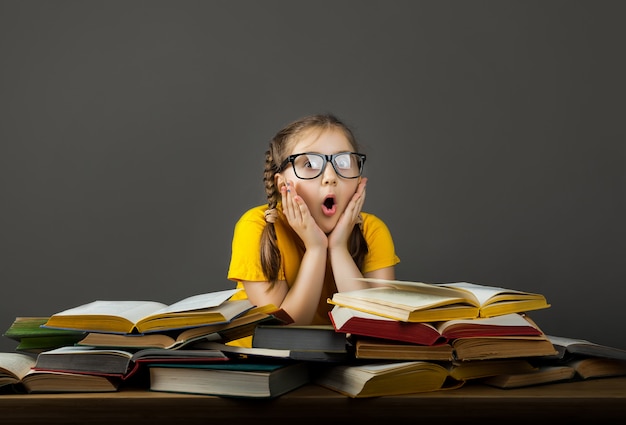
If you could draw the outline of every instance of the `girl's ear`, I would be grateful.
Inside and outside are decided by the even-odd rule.
[[[280,192],[280,188],[285,185],[285,180],[281,173],[277,173],[274,175],[275,185],[278,189]]]

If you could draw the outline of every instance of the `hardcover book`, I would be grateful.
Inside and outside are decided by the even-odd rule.
[[[93,332],[88,333],[76,344],[97,347],[114,347],[128,349],[139,348],[165,348],[175,350],[192,346],[199,341],[208,340],[214,340],[225,342],[252,335],[256,326],[263,323],[274,324],[285,324],[285,318],[274,305],[267,305],[260,307],[256,307],[225,323],[218,323],[190,328],[180,331],[171,331],[155,332],[144,334],[120,334]]]
[[[614,347],[598,344],[587,340],[565,337],[551,335],[547,335],[548,338],[558,351],[557,358],[566,358],[574,355],[583,356],[590,356],[610,358],[620,360],[626,360],[626,350],[621,349]]]
[[[348,341],[345,334],[336,332],[332,325],[289,325],[285,326],[265,325],[258,325],[254,331],[252,341],[252,347],[261,348],[284,349],[294,351],[319,351],[341,353],[346,353]]]
[[[342,306],[335,305],[329,313],[332,323],[336,331],[345,333],[400,341],[417,344],[428,345],[438,344],[460,337],[529,335],[541,335],[541,331],[525,314],[513,313],[485,318],[461,319],[438,322],[406,322],[388,318]]]
[[[203,349],[199,350],[173,350],[153,348],[140,350],[135,352],[118,349],[106,349],[83,346],[69,346],[39,353],[32,369],[40,371],[52,371],[100,375],[115,376],[126,379],[135,374],[142,364],[171,362],[176,363],[195,363],[220,362],[230,360],[225,354],[218,350]]]
[[[391,340],[377,338],[354,336],[354,354],[357,359],[399,360],[450,361],[454,359],[453,348],[449,343],[436,344],[432,345],[423,345]]]
[[[3,335],[4,336],[19,342],[15,350],[21,352],[36,354],[43,351],[68,345],[73,345],[85,336],[85,332],[72,330],[50,329],[42,327],[50,317],[33,317],[21,316],[15,318],[13,322]]]
[[[225,323],[253,308],[249,300],[228,300],[236,293],[237,289],[232,289],[191,296],[168,306],[154,301],[110,301],[100,300],[59,312],[51,316],[44,326],[50,328],[79,330],[90,332],[106,332],[127,334],[138,333],[157,332],[167,330],[188,328],[217,323]]]
[[[303,362],[228,362],[230,363],[197,365],[187,364],[153,364],[149,366],[150,378],[150,387],[152,391],[174,392],[213,395],[227,397],[254,398],[274,398],[293,390],[309,382],[310,378],[308,365]]]
[[[553,345],[544,335],[540,336],[514,336],[459,338],[452,341],[451,344],[454,350],[455,359],[460,360],[474,360],[504,358],[513,358],[518,357],[523,358],[549,356],[555,355],[557,352]]]

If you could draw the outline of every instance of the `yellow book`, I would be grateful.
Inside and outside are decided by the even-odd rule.
[[[222,322],[227,322],[253,308],[249,300],[229,300],[238,290],[232,289],[191,296],[181,300],[169,306],[155,301],[117,301],[99,300],[63,311],[55,314],[50,317],[44,326],[50,328],[83,330],[88,332],[135,333],[155,332],[168,330],[188,328]]]
[[[414,361],[400,362],[394,361],[363,364],[338,365],[327,368],[315,378],[315,383],[336,391],[353,398],[360,398],[407,394],[432,391],[461,386],[462,382],[454,382],[453,387],[446,385],[449,375],[447,369],[438,364],[425,361]]]
[[[94,332],[90,332],[75,344],[80,345],[98,347],[145,348],[163,348],[175,350],[188,347],[199,341],[210,340],[228,341],[251,335],[259,323],[285,323],[278,317],[274,315],[280,311],[274,306],[269,304],[261,307],[255,307],[241,315],[225,323],[221,322],[189,328],[179,331],[156,332],[144,334],[125,334]]]
[[[406,322],[430,322],[496,316],[546,308],[550,307],[544,295],[534,293],[464,282],[430,284],[429,283],[363,278],[362,280],[374,283],[378,287],[335,293],[328,303]]]

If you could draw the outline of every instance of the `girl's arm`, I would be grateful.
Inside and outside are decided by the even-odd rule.
[[[277,281],[271,290],[269,282],[242,282],[249,299],[253,305],[261,305],[272,304],[284,310],[293,320],[295,324],[310,324],[316,312],[322,289],[326,268],[326,249],[317,251],[307,250],[304,254],[296,280],[291,287],[284,281]]]
[[[361,281],[354,278],[360,278],[364,277],[358,268],[348,250],[348,238],[359,217],[365,198],[365,189],[368,178],[363,178],[360,182],[356,191],[334,230],[329,237],[329,256],[338,292],[342,292],[361,289],[379,285]],[[395,267],[392,266],[366,273],[365,277],[384,279],[390,280],[395,279]]]
[[[274,288],[269,290],[270,286],[269,282],[244,282],[244,287],[251,302],[257,305],[263,305],[271,303],[283,309],[293,319],[295,324],[310,324],[316,313],[325,277],[328,245],[327,237],[321,230],[311,215],[304,201],[298,196],[294,185],[290,182],[281,187],[282,207],[282,212],[291,227],[295,231],[305,244],[305,250],[295,282],[290,285],[285,281],[277,282]]]

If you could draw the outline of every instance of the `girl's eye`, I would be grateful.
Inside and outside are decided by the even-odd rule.
[[[341,169],[349,169],[351,165],[350,155],[339,155],[341,156],[337,156],[335,160],[335,164]]]
[[[321,169],[322,163],[322,161],[320,157],[314,156],[312,155],[307,158],[308,159],[305,163],[305,167],[315,169]]]

